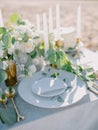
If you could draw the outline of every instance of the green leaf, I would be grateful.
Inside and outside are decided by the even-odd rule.
[[[57,58],[56,51],[52,49],[49,49],[48,52],[48,59],[50,62],[50,64],[55,64],[57,62]]]
[[[24,33],[22,37],[22,41],[25,42],[29,41],[28,40],[28,36],[27,33]]]
[[[15,14],[11,15],[10,20],[11,23],[17,23],[17,22],[19,18],[19,17],[18,13],[13,13]]]
[[[39,55],[44,57],[44,49],[39,49]]]
[[[25,22],[19,18],[17,21],[17,24],[20,25],[25,25]]]
[[[35,49],[34,51],[33,51],[28,55],[30,55],[32,59],[36,57],[37,53]]]
[[[16,123],[16,114],[14,110],[10,108],[5,108],[7,109],[1,108],[0,109],[0,116],[2,121],[6,124],[11,125],[15,123]]]
[[[0,87],[0,99],[2,97],[3,93],[2,89]]]
[[[0,82],[2,82],[7,79],[7,75],[5,71],[1,69],[0,70]]]
[[[5,48],[9,48],[11,45],[11,37],[9,33],[4,33],[2,37],[2,40],[5,46]]]
[[[27,67],[32,64],[32,59],[30,55],[28,54],[27,62],[25,63],[25,67],[29,68]]]
[[[0,34],[2,34],[6,33],[6,28],[2,27],[0,27]]]
[[[70,47],[66,50],[73,50],[75,48]]]
[[[79,71],[81,71],[82,73],[83,69],[81,66],[80,66],[78,66]]]
[[[48,74],[44,72],[41,74],[45,76]]]
[[[91,74],[87,76],[92,79],[96,79],[96,78],[95,74]]]
[[[40,43],[42,44],[39,44],[37,48],[39,55],[44,57],[44,43]]]
[[[36,36],[32,39],[39,39],[41,37],[38,36]]]
[[[9,54],[7,55],[9,60],[13,60],[13,54],[11,55]]]
[[[63,81],[66,82],[66,78],[64,78]]]
[[[13,36],[12,38],[12,44],[16,43],[15,42],[15,38]]]
[[[89,67],[85,69],[87,72],[92,72],[93,70],[93,68],[91,67]]]
[[[55,78],[60,75],[59,74],[58,72],[54,72],[51,76],[51,77]]]

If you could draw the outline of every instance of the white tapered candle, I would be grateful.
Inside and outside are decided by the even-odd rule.
[[[58,3],[56,6],[56,28],[59,32],[60,26],[60,8]]]
[[[0,8],[0,27],[4,27],[3,17],[2,16],[2,12]]]
[[[38,13],[36,16],[36,26],[37,30],[40,30],[40,17]]]
[[[76,37],[79,38],[81,38],[81,7],[79,6],[77,10],[77,33]]]
[[[53,31],[53,19],[52,14],[52,10],[53,9],[49,8],[49,33],[52,33]]]
[[[45,52],[45,56],[47,56],[47,52],[49,48],[48,37],[48,33],[47,20],[46,13],[44,13],[43,16],[43,32],[44,42]]]

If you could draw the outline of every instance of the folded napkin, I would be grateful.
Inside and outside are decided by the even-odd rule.
[[[42,79],[41,79],[37,81],[33,84],[32,85],[32,91],[38,95],[45,96],[55,96],[60,94],[64,92],[67,87],[66,83],[60,79],[58,78],[44,78]]]

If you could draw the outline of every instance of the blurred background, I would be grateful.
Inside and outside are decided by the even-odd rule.
[[[82,41],[83,41],[85,46],[93,50],[98,50],[98,1],[96,0],[0,0],[0,7],[2,11],[4,22],[5,24],[9,19],[9,18],[12,14],[17,12],[18,13],[25,19],[27,19],[31,21],[34,25],[36,22],[36,14],[40,14],[41,17],[44,12],[46,12],[48,17],[48,12],[50,7],[53,9],[53,14],[54,28],[55,26],[55,17],[56,3],[59,2],[60,6],[60,15],[61,25],[62,27],[66,27],[71,26],[76,27],[77,15],[77,9],[80,4],[81,6],[82,14],[81,18],[82,22]],[[65,40],[66,42],[66,39]]]

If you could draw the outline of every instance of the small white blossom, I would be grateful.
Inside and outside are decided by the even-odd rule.
[[[37,70],[35,65],[30,65],[28,69],[29,71],[29,73],[30,75],[36,72]]]
[[[27,34],[29,38],[32,38],[34,36],[34,32],[30,29],[28,28],[26,31]]]
[[[34,58],[36,59],[33,59],[32,63],[35,65],[38,65],[40,62],[38,58]]]
[[[34,46],[30,43],[26,43],[25,45],[24,43],[24,48],[27,54],[28,53],[29,53],[33,51],[34,50]]]
[[[26,19],[25,21],[24,19],[25,25],[26,25],[30,28],[35,25],[32,25],[32,23]]]

